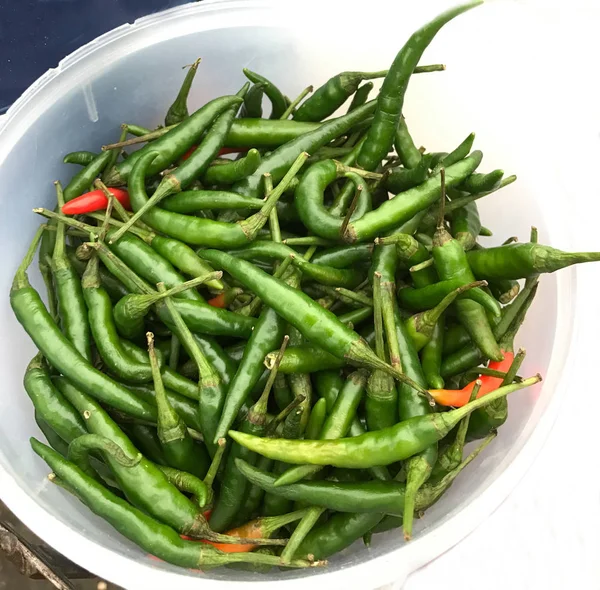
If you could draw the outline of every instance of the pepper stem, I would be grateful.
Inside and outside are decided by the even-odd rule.
[[[305,163],[309,156],[308,152],[302,152],[297,158],[279,183],[269,194],[266,198],[263,206],[259,211],[246,219],[242,221],[238,222],[247,238],[249,242],[252,241],[268,220],[270,215],[271,210],[275,207],[277,202]]]
[[[282,360],[289,341],[289,335],[285,335],[280,348],[270,368],[270,373],[262,393],[260,397],[254,405],[250,409],[248,413],[248,421],[254,424],[264,423],[266,420],[266,415],[269,398],[272,387],[277,376],[279,367]]]
[[[42,224],[37,230],[24,258],[16,271],[11,290],[17,290],[23,288],[29,287],[30,285],[27,275],[27,271],[32,262],[37,250],[40,241],[44,233],[45,224]]]
[[[65,253],[65,225],[62,221],[58,221],[56,228],[56,233],[55,244],[52,259],[52,265],[54,269],[61,267],[61,268],[68,264]],[[62,186],[59,181],[55,181],[56,194],[57,198],[57,205],[59,212],[65,203],[64,199]]]
[[[143,134],[125,141],[122,141],[111,144],[104,145],[100,148],[104,151],[112,150],[112,149],[125,147],[136,144],[143,143],[157,139],[178,125],[173,123],[173,125],[162,127],[153,131],[148,131],[148,133]],[[130,125],[126,125],[129,132],[130,132],[138,126]]]
[[[276,416],[272,420],[267,426],[265,430],[265,437],[272,436],[275,432],[278,426],[290,415],[292,411],[305,401],[306,396],[302,394],[297,396]]]
[[[359,199],[364,189],[364,185],[361,183],[356,185],[353,198],[347,211],[340,228],[340,236],[343,237],[345,233],[351,218],[356,208]]]
[[[294,112],[296,108],[305,97],[309,94],[313,92],[313,87],[312,85],[305,88],[298,96],[295,100],[291,102],[280,118],[282,120],[286,120]]]
[[[211,489],[214,481],[219,470],[226,448],[226,438],[219,438],[217,442],[217,447],[210,466],[208,471],[203,481],[206,486]]]
[[[154,385],[156,403],[158,416],[157,421],[157,430],[160,441],[164,444],[185,439],[187,434],[187,430],[182,420],[167,398],[154,345],[154,334],[148,331],[146,334],[151,369]]]

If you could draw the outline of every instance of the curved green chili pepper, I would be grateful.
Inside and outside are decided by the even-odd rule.
[[[261,197],[263,175],[267,172],[271,174],[274,183],[279,181],[301,153],[306,152],[310,154],[346,132],[371,114],[375,107],[375,101],[371,101],[348,114],[338,118],[327,121],[313,130],[309,131],[282,145],[265,157],[257,170],[251,175],[235,184],[232,190],[240,194],[255,197]]]
[[[150,553],[170,563],[189,568],[204,568],[236,562],[244,562],[258,564],[280,565],[280,557],[253,553],[223,553],[208,544],[183,540],[171,527],[161,524],[142,511],[135,508],[86,475],[78,468],[64,459],[56,452],[34,439],[30,439],[33,449],[51,468],[60,480],[52,479],[57,483],[62,482],[85,504],[95,513],[103,518],[125,536]],[[323,563],[295,560],[288,563],[292,567],[312,567]],[[228,541],[240,543],[239,538],[225,537]],[[252,543],[256,544],[257,540],[252,539]]]
[[[262,84],[263,88],[262,89],[269,99],[272,105],[271,119],[280,119],[286,110],[287,108],[287,103],[285,98],[279,89],[271,82],[262,76],[244,67],[243,73],[249,80],[255,84]]]
[[[246,244],[254,239],[257,233],[264,225],[268,219],[270,212],[283,193],[284,189],[300,168],[309,155],[301,154],[292,164],[283,179],[271,193],[258,213],[238,223],[227,223],[169,212],[158,208],[152,208],[144,214],[143,218],[146,223],[155,229],[189,244],[198,245],[226,247],[238,247]],[[139,210],[148,202],[144,180],[149,165],[154,157],[154,153],[150,152],[138,160],[129,180],[129,193],[133,208]],[[123,236],[120,241],[127,237]]]
[[[486,174],[474,173],[468,177],[459,185],[459,189],[473,194],[490,191],[496,188],[502,180],[504,173],[502,169],[498,169]]]
[[[402,110],[405,95],[409,80],[423,53],[442,26],[457,16],[482,3],[482,0],[476,0],[444,12],[412,34],[392,63],[384,80],[377,101],[377,107],[372,124],[367,134],[367,139],[362,148],[357,161],[358,166],[368,170],[374,170],[391,149]]]
[[[428,387],[435,389],[440,389],[444,387],[444,380],[441,376],[441,368],[444,344],[446,336],[444,330],[444,325],[445,321],[443,317],[438,320],[435,326],[430,340],[425,345],[421,353],[421,362],[422,368]]]
[[[236,279],[252,290],[281,317],[298,329],[306,339],[320,346],[328,352],[351,363],[371,368],[379,368],[392,374],[395,378],[405,382],[425,393],[421,387],[377,357],[360,336],[343,324],[330,312],[322,308],[314,301],[303,293],[290,287],[283,282],[267,274],[245,261],[238,259],[226,253],[215,250],[204,250],[201,256],[225,270]]]
[[[231,430],[229,434],[234,440],[253,451],[270,458],[294,464],[309,463],[315,465],[330,465],[338,467],[363,468],[380,465],[387,465],[412,456],[438,441],[454,428],[462,418],[476,409],[518,390],[531,386],[540,381],[541,377],[537,375],[521,382],[500,388],[462,407],[452,411],[415,417],[380,431],[369,432],[360,436],[329,441],[318,441],[274,439],[264,439]]]
[[[349,223],[344,238],[347,242],[358,242],[371,239],[384,232],[399,226],[412,218],[418,213],[426,209],[440,198],[441,185],[439,175],[435,175],[421,184],[402,193],[398,196],[381,204],[376,210],[367,213],[359,219]],[[475,170],[482,159],[482,152],[474,151],[470,156],[446,169],[446,186],[455,186]]]
[[[138,418],[149,420],[155,419],[157,413],[153,407],[137,398],[123,386],[97,370],[80,355],[61,332],[46,309],[37,292],[31,287],[26,272],[34,255],[36,246],[43,230],[40,229],[26,256],[16,273],[10,293],[11,306],[18,320],[43,355],[48,359],[49,363],[64,375],[70,378],[85,391],[113,407]]]
[[[105,181],[107,185],[114,185],[123,184],[127,179],[137,161],[146,154],[150,152],[156,152],[157,156],[153,160],[148,170],[148,175],[154,175],[169,167],[174,162],[184,155],[187,150],[198,141],[204,132],[218,116],[226,110],[240,104],[242,100],[236,96],[224,96],[211,101],[196,111],[186,119],[160,136],[159,138],[133,153],[125,160],[117,165]]]
[[[23,381],[25,389],[33,404],[36,412],[41,418],[61,439],[68,443],[80,436],[87,434],[87,430],[82,419],[73,407],[53,385],[41,354],[39,352],[32,360],[27,367]]]
[[[354,94],[351,102],[348,108],[348,112],[352,111],[366,103],[368,99],[368,97],[374,86],[373,82],[367,82],[358,88]]]
[[[71,152],[65,155],[63,159],[63,163],[68,163],[81,165],[86,166],[92,162],[96,158],[98,154],[94,152],[88,151],[74,151],[76,152]]]
[[[347,175],[348,169],[345,165],[333,160],[323,160],[312,165],[302,177],[295,194],[295,205],[303,224],[312,232],[326,239],[339,240],[344,219],[338,215],[333,214],[324,206],[324,192],[328,185],[337,179]],[[371,208],[371,201],[369,191],[362,193],[351,219],[358,219],[366,214]]]
[[[394,143],[395,148],[400,160],[406,169],[413,169],[418,167],[422,160],[423,156],[414,143],[409,131],[404,117],[400,116],[397,127],[395,132]]]
[[[233,184],[239,181],[255,172],[261,164],[262,160],[261,154],[257,149],[253,148],[247,152],[246,156],[238,160],[234,160],[218,165],[213,165],[208,168],[201,181],[206,185]]]

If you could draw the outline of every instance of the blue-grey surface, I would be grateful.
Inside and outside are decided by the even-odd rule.
[[[188,0],[1,0],[0,5],[0,113],[4,112],[30,84],[48,69],[56,66],[63,57],[100,35],[116,27],[146,15],[182,4]]]

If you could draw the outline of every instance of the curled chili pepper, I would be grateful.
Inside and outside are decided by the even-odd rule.
[[[101,210],[106,210],[108,203],[108,199],[105,195],[102,190],[95,190],[83,194],[76,198],[69,201],[63,206],[61,210],[63,214],[68,215],[86,214]],[[110,193],[121,203],[126,210],[131,210],[129,195],[127,191],[119,188],[109,188]]]
[[[477,380],[474,380],[460,390],[438,389],[430,390],[430,394],[438,404],[446,406],[460,407],[466,405],[469,401],[471,393],[475,385]],[[482,375],[478,379],[482,383],[477,398],[481,397],[499,388],[502,384],[504,378],[486,375]],[[508,371],[514,359],[514,353],[510,351],[502,350],[504,357],[503,361],[490,361],[489,368],[497,371],[504,372]]]

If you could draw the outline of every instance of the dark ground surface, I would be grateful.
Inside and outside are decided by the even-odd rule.
[[[56,587],[45,579],[32,579],[21,573],[20,568],[22,564],[20,557],[16,558],[18,565],[8,559],[5,552],[8,540],[0,535],[0,590],[50,590]],[[23,526],[5,506],[0,501],[0,522],[7,524],[32,545],[36,545],[41,542],[36,536]],[[70,579],[73,590],[120,590],[116,585],[108,584],[97,578],[87,579]]]

